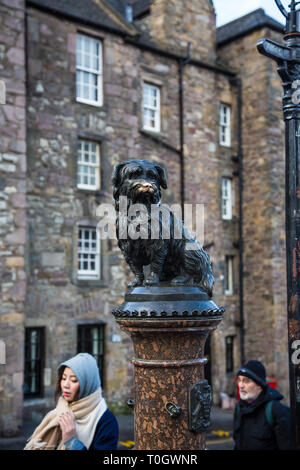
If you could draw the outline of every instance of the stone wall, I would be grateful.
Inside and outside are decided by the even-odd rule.
[[[159,44],[168,50],[181,54],[185,56],[187,52],[187,47],[190,42],[193,57],[214,63],[216,55],[216,37],[215,14],[213,4],[211,0],[154,0],[150,6],[151,14],[140,21],[140,27],[148,31],[150,36]]]
[[[142,158],[163,162],[168,170],[169,188],[163,194],[163,202],[180,203],[180,170],[178,153],[167,148],[161,141],[179,149],[179,119],[178,64],[173,60],[126,43],[118,36],[100,33],[104,46],[104,105],[100,108],[75,102],[75,40],[77,31],[98,36],[97,32],[31,8],[28,13],[28,180],[28,215],[29,257],[28,299],[26,307],[26,326],[45,326],[47,335],[46,367],[52,370],[51,386],[45,388],[46,406],[51,404],[55,380],[55,370],[57,363],[76,352],[76,331],[78,323],[105,322],[106,329],[105,393],[111,402],[120,403],[131,396],[132,389],[130,360],[133,354],[130,341],[119,329],[109,311],[122,301],[127,282],[132,276],[115,242],[104,243],[102,259],[105,275],[99,285],[85,285],[73,278],[74,251],[74,228],[80,219],[94,220],[98,203],[113,201],[110,177],[114,163],[129,158]],[[220,304],[223,293],[222,279],[224,242],[231,246],[232,229],[224,231],[221,224],[221,204],[220,179],[226,163],[216,144],[218,136],[218,114],[217,91],[219,78],[213,72],[193,66],[185,66],[184,77],[186,203],[205,204],[205,243],[215,243],[210,250],[216,273],[215,299]],[[102,186],[99,194],[78,190],[76,186],[76,148],[78,136],[85,135],[101,143]],[[162,130],[155,138],[142,132],[142,87],[144,79],[161,87]],[[111,343],[112,333],[122,333],[122,342]],[[223,77],[223,84],[230,94],[228,79]],[[214,356],[214,363],[218,364],[219,358]]]
[[[0,365],[0,433],[5,436],[18,435],[22,421],[23,381],[24,341],[23,336],[24,314],[24,306],[26,291],[25,255],[26,239],[26,124],[25,103],[26,99],[25,78],[24,21],[24,0],[0,0],[0,21],[1,25],[0,40],[0,80],[4,81],[6,86],[6,103],[0,105],[0,124],[1,128],[0,147],[0,306],[0,339],[4,339],[6,354],[6,365]]]
[[[172,62],[167,63],[124,43],[119,37],[109,35],[101,36],[104,40],[104,105],[99,108],[75,102],[75,55],[76,25],[31,9],[28,14],[28,81],[29,85],[28,108],[28,194],[29,258],[28,301],[26,307],[26,326],[45,326],[47,335],[46,367],[52,370],[51,386],[45,388],[46,406],[51,404],[55,382],[55,371],[57,363],[76,352],[77,325],[82,323],[103,322],[106,326],[105,392],[110,401],[120,403],[131,395],[131,381],[130,362],[132,350],[129,338],[119,330],[110,312],[115,305],[122,302],[127,282],[132,276],[115,242],[103,243],[102,260],[105,276],[98,285],[86,285],[75,280],[73,275],[74,253],[74,229],[78,221],[84,219],[95,220],[97,205],[103,202],[112,202],[112,191],[110,177],[114,163],[127,158],[146,158],[165,161],[170,179],[170,189],[166,192],[165,200],[179,200],[175,183],[179,170],[177,156],[140,132],[141,122],[141,93],[143,78],[151,76],[163,86],[163,128],[160,138],[170,140],[173,144],[178,142],[178,102],[176,86],[168,86],[176,74],[176,65]],[[99,194],[78,190],[76,186],[76,148],[78,135],[86,135],[101,142],[102,187]],[[122,334],[122,343],[111,343],[113,333]],[[55,47],[49,48],[49,38],[55,30]],[[80,32],[95,35],[95,31],[80,27]],[[54,80],[56,75],[60,76],[59,83]]]
[[[237,70],[243,85],[243,114],[242,118],[244,182],[243,209],[244,219],[243,229],[244,245],[244,287],[245,331],[245,348],[246,360],[253,359],[261,360],[265,363],[268,375],[278,377],[279,389],[288,395],[288,360],[286,310],[285,237],[285,215],[284,202],[285,198],[284,185],[285,181],[284,136],[284,125],[282,117],[282,87],[273,62],[259,54],[256,48],[256,43],[260,38],[268,37],[278,42],[282,41],[280,35],[268,29],[261,29],[219,48],[218,52],[223,61]]]

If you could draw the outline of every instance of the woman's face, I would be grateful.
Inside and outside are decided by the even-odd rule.
[[[79,382],[75,374],[70,368],[66,367],[63,372],[62,378],[60,383],[61,387],[62,393],[66,401],[71,402],[75,401],[77,399],[79,392]]]

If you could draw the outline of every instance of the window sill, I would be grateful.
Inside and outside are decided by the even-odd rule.
[[[35,407],[40,405],[45,406],[46,404],[46,400],[45,398],[37,397],[28,398],[30,397],[24,397],[23,404],[24,407],[28,407],[33,406]]]
[[[156,130],[152,128],[150,129],[151,128],[142,127],[140,130],[140,132],[142,132],[152,135],[156,136],[165,137],[163,133],[162,133],[160,129],[158,130]]]
[[[101,189],[100,188],[96,189],[94,188],[80,187],[76,186],[77,191],[78,191],[82,193],[86,193],[90,194],[99,195],[101,191]]]
[[[75,285],[79,287],[107,287],[109,286],[109,282],[107,280],[99,279],[73,279],[72,282]]]
[[[230,144],[226,144],[222,143],[219,142],[219,146],[222,147],[230,149],[232,146],[230,142]]]
[[[174,147],[170,144],[164,140],[165,138],[166,140],[167,136],[161,132],[159,132],[149,131],[143,128],[140,128],[139,131],[141,134],[152,139],[154,141],[162,145],[173,152],[178,154],[181,152],[176,148]]]
[[[91,106],[97,107],[98,108],[102,108],[104,106],[102,102],[95,102],[87,100],[76,98],[76,102],[81,104],[85,104]]]

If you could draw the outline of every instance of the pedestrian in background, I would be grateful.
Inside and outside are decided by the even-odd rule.
[[[107,407],[105,400],[102,396],[102,392],[98,366],[96,361],[90,354],[81,353],[61,364],[58,369],[58,380],[56,390],[56,397],[57,401],[56,408],[48,413],[30,438],[24,450],[117,450],[118,436],[118,424],[116,418]]]
[[[291,444],[290,411],[289,407],[280,403],[283,397],[278,391],[270,387],[266,381],[266,371],[264,366],[261,362],[254,360],[250,360],[237,371],[237,383],[239,388],[240,400],[235,409],[234,416],[234,429],[233,436],[235,443],[234,450],[285,450],[290,449]]]

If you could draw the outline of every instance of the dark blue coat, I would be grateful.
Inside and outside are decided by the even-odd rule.
[[[98,422],[93,440],[88,450],[116,450],[118,445],[119,429],[117,420],[110,410],[107,409],[102,416]],[[68,450],[87,450],[83,443],[74,436],[64,443],[67,449]]]
[[[249,404],[242,400],[239,402],[240,409],[238,413],[235,409],[234,420],[234,432],[233,436],[235,441],[235,446],[234,450],[274,450],[278,449],[283,450],[290,449],[291,444],[290,409],[279,402],[284,398],[278,391],[268,386],[265,390],[263,390],[253,403]],[[273,401],[272,406],[272,424],[269,423],[266,413],[266,405],[269,401]]]

